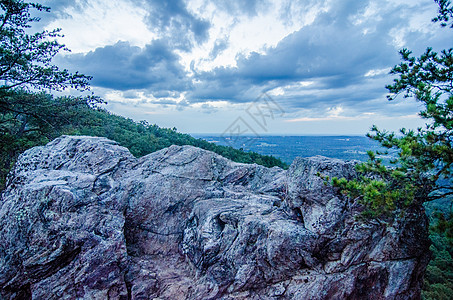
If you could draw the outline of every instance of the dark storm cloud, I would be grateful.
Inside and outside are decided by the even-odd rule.
[[[365,77],[370,70],[381,70],[391,67],[400,61],[398,52],[393,42],[392,30],[403,28],[408,22],[407,16],[399,9],[380,7],[374,16],[366,18],[362,16],[369,1],[351,1],[335,2],[329,11],[318,16],[314,23],[284,38],[276,47],[268,49],[265,54],[254,53],[237,56],[237,67],[217,68],[208,72],[197,72],[195,76],[198,81],[193,91],[187,94],[191,102],[202,102],[208,100],[228,100],[232,102],[240,102],[253,101],[259,91],[266,91],[276,87],[289,85],[302,81],[314,81],[313,85],[302,87],[291,95],[275,96],[288,106],[296,108],[309,108],[322,106],[331,107],[337,104],[353,107],[365,111],[372,106],[365,104],[381,97],[385,101],[385,85],[391,82],[391,77],[385,75]],[[408,47],[420,48],[420,45],[430,45],[431,40],[436,41],[439,36],[427,36],[420,32],[413,32],[408,40]],[[424,9],[424,7],[416,7],[411,9]],[[445,35],[443,39],[445,47]]]
[[[347,13],[340,9],[334,10],[320,17],[315,23],[300,30],[286,37],[274,48],[269,49],[265,54],[252,53],[247,56],[237,56],[237,67],[231,68],[218,68],[210,72],[197,73],[197,77],[202,81],[191,95],[193,100],[220,99],[231,97],[232,101],[247,101],[243,96],[250,87],[254,85],[263,87],[285,85],[304,80],[316,80],[320,89],[332,89],[352,84],[362,79],[364,74],[372,68],[382,68],[388,66],[389,58],[394,57],[394,49],[388,42],[388,36],[384,36],[378,29],[374,34],[363,35],[360,29],[350,23],[338,19],[347,19],[349,15],[353,14],[365,6],[366,2],[364,4],[352,2]],[[225,95],[218,90],[224,91]],[[236,89],[236,93],[232,92]]]
[[[316,5],[329,4],[328,11],[320,13],[312,24],[290,34],[274,47],[265,49],[264,53],[237,54],[235,67],[221,67],[208,71],[197,71],[196,65],[192,67],[193,75],[189,75],[179,62],[180,58],[175,51],[190,51],[195,44],[205,42],[209,37],[209,22],[189,10],[184,0],[161,1],[155,0],[127,0],[147,10],[146,24],[161,38],[142,48],[131,46],[127,41],[100,48],[86,54],[71,55],[59,58],[62,66],[94,76],[92,85],[109,89],[125,91],[142,90],[158,99],[177,98],[184,92],[190,103],[223,100],[238,103],[254,101],[261,92],[287,86],[285,95],[274,96],[285,108],[326,109],[339,105],[364,112],[382,110],[386,92],[385,85],[391,83],[391,76],[382,73],[375,76],[365,76],[370,70],[385,70],[400,62],[398,50],[393,41],[395,31],[407,28],[411,14],[429,9],[435,14],[435,5],[430,0],[418,6],[396,5],[386,1],[364,1],[348,0],[340,1],[288,0],[278,13],[284,22]],[[428,45],[437,49],[451,47],[452,33],[447,29],[439,29],[434,33],[407,30],[404,34],[405,45],[419,55]],[[269,8],[269,1],[210,0],[205,3],[213,3],[217,8],[235,16],[256,16]],[[51,0],[48,4],[56,15],[63,16],[67,7],[82,9],[88,1]],[[211,52],[205,59],[214,59],[230,45],[227,37],[217,39]],[[371,2],[378,4],[374,13],[364,17],[363,12]],[[408,108],[395,105],[391,113],[401,113]],[[296,85],[302,81],[314,82],[309,85]],[[177,102],[170,99],[168,105]]]
[[[151,31],[157,31],[162,34],[172,46],[189,52],[193,46],[193,42],[200,44],[209,38],[209,33],[210,23],[207,21],[195,16],[190,12],[188,11],[186,3],[181,0],[168,0],[164,1],[160,0],[130,0],[147,9],[148,15],[145,21]]]
[[[92,85],[105,88],[109,88],[123,91],[135,89],[139,89],[152,90],[156,92],[161,91],[183,91],[189,89],[190,85],[183,67],[178,62],[179,58],[169,47],[167,43],[161,40],[156,40],[142,48],[132,46],[127,42],[119,42],[113,45],[102,47],[90,52],[86,54],[78,54],[59,57],[60,65],[67,67],[73,67],[83,73],[88,74],[93,76]]]

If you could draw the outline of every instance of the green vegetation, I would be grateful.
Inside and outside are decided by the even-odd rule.
[[[426,119],[426,127],[413,130],[401,129],[399,136],[392,132],[382,131],[374,127],[368,136],[377,141],[385,148],[394,150],[397,154],[397,158],[391,161],[392,167],[386,166],[376,153],[369,151],[369,162],[357,165],[358,178],[350,181],[343,179],[332,178],[332,183],[341,189],[345,195],[358,199],[366,208],[364,214],[368,217],[384,218],[400,214],[412,206],[420,206],[425,202],[453,195],[452,169],[453,157],[453,48],[436,53],[430,47],[419,58],[413,57],[408,49],[401,50],[402,62],[393,68],[391,73],[400,76],[395,79],[393,84],[386,86],[390,93],[389,100],[394,100],[398,95],[402,94],[404,98],[414,98],[422,104],[424,108],[419,114],[422,118]],[[450,1],[435,0],[439,6],[439,14],[433,21],[442,21],[442,27],[446,27],[453,13]]]
[[[392,100],[402,94],[404,98],[414,98],[424,106],[419,115],[426,120],[426,127],[415,130],[402,129],[398,135],[392,132],[382,131],[374,126],[368,137],[377,141],[385,148],[394,150],[397,154],[397,158],[391,161],[391,166],[386,166],[378,154],[370,151],[368,162],[357,165],[358,178],[351,180],[334,178],[330,181],[345,195],[362,203],[364,207],[363,218],[377,218],[390,221],[394,218],[405,214],[407,210],[433,200],[442,202],[444,210],[430,210],[430,236],[433,243],[431,247],[432,259],[427,269],[423,293],[424,299],[452,299],[453,295],[453,218],[451,209],[453,190],[452,166],[453,158],[453,48],[437,53],[429,47],[419,58],[413,57],[411,51],[404,49],[400,51],[402,62],[394,67],[390,73],[398,76],[391,85],[386,86],[390,93],[387,99]],[[432,22],[440,22],[441,26],[453,28],[453,6],[449,0],[435,0],[439,7],[439,13]]]
[[[0,78],[4,83],[0,88],[2,91],[18,87],[40,89],[45,89],[60,90],[68,87],[83,90],[88,89],[88,81],[92,78],[78,73],[72,74],[67,70],[61,70],[56,66],[52,64],[52,59],[61,51],[69,51],[65,46],[52,39],[60,36],[60,29],[39,32],[32,34],[27,33],[31,23],[39,21],[39,18],[31,17],[30,12],[31,8],[41,11],[49,11],[51,8],[35,3],[28,3],[21,0],[0,0],[0,7],[2,13],[0,16]]]
[[[430,238],[432,242],[430,249],[432,252],[432,258],[427,268],[424,280],[424,287],[422,293],[423,299],[451,299],[453,295],[453,212],[447,202],[451,203],[451,199],[445,199],[444,203],[440,203],[439,208],[432,208],[432,205],[428,205],[427,210],[430,216]]]
[[[382,159],[378,158],[375,153],[369,152],[369,161],[357,166],[357,170],[360,175],[358,179],[350,181],[342,179],[334,179],[333,184],[341,188],[346,195],[359,199],[366,207],[365,215],[372,217],[382,217],[395,213],[400,213],[413,205],[420,205],[427,201],[438,199],[453,194],[452,176],[453,151],[452,147],[453,137],[453,49],[444,50],[439,54],[428,48],[424,54],[418,58],[412,57],[410,51],[406,49],[400,50],[403,62],[392,69],[391,73],[399,75],[392,85],[386,86],[390,92],[389,99],[394,100],[399,94],[403,94],[405,98],[413,97],[423,104],[424,108],[419,114],[423,118],[427,119],[426,127],[415,130],[401,129],[400,135],[380,130],[374,127],[369,137],[379,142],[384,148],[393,149],[397,152],[398,157],[391,161],[392,167],[385,166]]]
[[[285,163],[271,156],[265,156],[252,152],[246,152],[229,147],[219,146],[178,132],[174,129],[166,129],[143,122],[137,123],[130,119],[114,115],[98,107],[102,100],[95,96],[75,97],[54,97],[50,94],[39,90],[59,90],[71,88],[83,91],[88,90],[90,77],[78,73],[72,74],[51,64],[52,59],[58,52],[67,50],[65,46],[52,39],[59,36],[59,29],[32,34],[27,33],[31,23],[40,20],[30,16],[29,10],[49,11],[49,8],[38,4],[15,0],[0,0],[0,7],[2,11],[0,18],[0,79],[3,83],[0,88],[0,191],[4,188],[6,176],[20,153],[33,146],[42,145],[63,134],[102,136],[116,141],[129,149],[134,156],[142,156],[174,144],[179,145],[191,145],[215,152],[234,161],[248,163],[255,163],[270,167],[274,166],[287,167]]]
[[[3,187],[6,175],[19,154],[31,147],[44,144],[63,134],[100,136],[109,138],[118,142],[129,149],[133,155],[139,157],[172,145],[191,145],[215,152],[234,161],[248,163],[255,163],[270,167],[274,166],[287,167],[283,162],[271,156],[265,156],[252,152],[246,152],[229,147],[216,145],[200,139],[196,139],[186,134],[177,133],[175,129],[166,129],[143,122],[138,123],[126,118],[114,115],[93,105],[88,98],[64,97],[53,98],[51,95],[43,93],[30,93],[19,90],[15,90],[2,93],[0,97],[0,138],[2,142],[0,146],[0,179]]]

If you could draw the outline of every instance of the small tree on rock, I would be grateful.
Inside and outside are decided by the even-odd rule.
[[[358,199],[365,207],[364,215],[370,217],[380,217],[402,213],[410,207],[420,205],[424,202],[448,196],[453,194],[452,170],[453,156],[453,48],[436,53],[430,47],[419,58],[413,57],[411,51],[404,49],[400,51],[402,62],[391,70],[391,74],[399,76],[387,88],[390,93],[388,97],[392,101],[400,95],[404,98],[414,98],[423,104],[424,109],[418,114],[426,120],[426,127],[415,130],[402,129],[399,135],[392,132],[382,131],[374,126],[368,136],[377,141],[385,148],[395,150],[397,158],[392,161],[393,167],[387,167],[377,153],[369,152],[370,161],[357,165],[358,179],[350,180],[333,178],[332,182],[346,195]],[[433,22],[441,22],[441,26],[453,28],[453,8],[450,1],[440,0],[435,0],[439,7],[439,13]]]

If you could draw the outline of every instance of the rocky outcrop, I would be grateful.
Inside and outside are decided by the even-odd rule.
[[[22,154],[10,175],[7,188],[2,195],[0,213],[0,298],[5,299],[341,299],[419,299],[422,276],[427,263],[429,243],[426,232],[426,219],[422,210],[415,210],[388,224],[382,224],[376,221],[360,222],[354,218],[360,211],[360,205],[342,198],[315,174],[355,177],[353,163],[319,157],[295,160],[289,170],[235,163],[213,153],[190,146],[173,146],[137,159],[126,149],[105,138],[63,136],[45,146],[31,149]]]

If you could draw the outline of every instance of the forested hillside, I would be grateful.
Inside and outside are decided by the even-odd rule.
[[[246,152],[230,147],[216,145],[203,140],[194,138],[187,134],[178,133],[175,129],[161,128],[143,121],[138,123],[130,119],[115,115],[93,104],[92,98],[54,97],[45,93],[30,93],[19,90],[2,91],[0,99],[0,155],[1,168],[0,173],[1,188],[4,187],[7,173],[20,153],[33,146],[42,145],[63,134],[101,136],[117,141],[121,145],[127,147],[133,155],[139,157],[172,145],[191,145],[215,152],[236,162],[255,163],[269,167],[277,166],[287,168],[286,164],[274,157],[261,155],[254,152]]]
[[[423,299],[451,299],[453,292],[453,234],[452,201],[451,196],[425,204],[426,212],[430,220],[430,226],[429,231],[432,244],[430,248],[432,255],[431,260],[427,268],[424,280],[424,284],[422,293]]]

